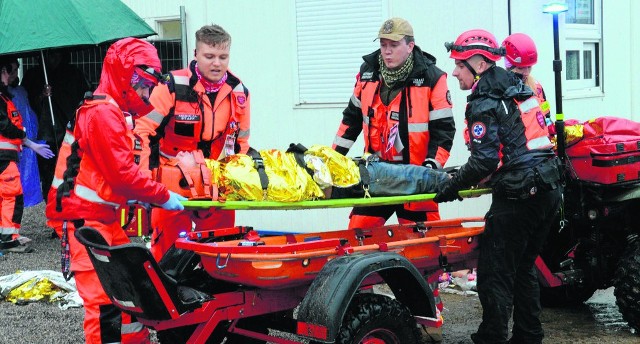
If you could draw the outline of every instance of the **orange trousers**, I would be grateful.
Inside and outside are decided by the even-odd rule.
[[[86,344],[117,343],[150,343],[149,332],[144,326],[129,315],[121,312],[118,308],[114,306],[102,287],[85,247],[76,240],[74,233],[75,228],[72,223],[67,222],[67,237],[69,242],[71,269],[74,273],[77,290],[83,301],[85,313],[83,326]],[[95,221],[85,221],[84,225],[97,229],[110,245],[119,245],[131,242],[117,222],[106,224]],[[63,239],[63,228],[62,223],[49,221],[49,225],[53,226],[59,237]]]
[[[231,210],[218,210],[214,209],[193,211],[168,211],[163,209],[153,208],[151,216],[151,223],[153,232],[151,244],[151,253],[158,262],[162,257],[171,247],[181,232],[189,232],[193,230],[200,231],[222,228],[233,227],[235,222],[235,211]]]
[[[0,235],[7,241],[17,238],[20,230],[22,217],[24,206],[24,201],[22,188],[20,180],[20,174],[16,162],[10,161],[4,171],[0,172],[0,194],[1,214]]]

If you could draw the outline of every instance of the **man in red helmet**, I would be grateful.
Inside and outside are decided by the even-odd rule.
[[[86,343],[149,343],[148,331],[140,324],[114,306],[102,288],[86,249],[75,238],[73,231],[81,226],[89,226],[98,230],[111,246],[128,243],[129,239],[120,226],[117,209],[131,200],[157,204],[168,210],[184,210],[180,201],[185,198],[169,191],[162,185],[151,180],[138,169],[132,149],[133,137],[131,130],[137,116],[146,114],[152,109],[147,98],[151,88],[159,83],[161,66],[155,47],[148,42],[134,38],[125,38],[112,44],[106,54],[98,87],[92,95],[86,97],[68,128],[56,167],[55,176],[48,197],[46,212],[49,223],[56,231],[62,240],[63,254],[63,272],[67,263],[64,258],[70,258],[70,269],[74,274],[78,291],[83,300],[85,312],[84,325]]]
[[[512,343],[541,343],[544,334],[539,318],[541,310],[537,277],[534,262],[544,242],[552,221],[560,205],[562,190],[557,162],[538,101],[532,91],[516,75],[494,65],[504,53],[491,33],[480,29],[463,32],[455,42],[445,44],[455,62],[453,76],[457,77],[461,90],[471,90],[465,112],[470,138],[470,158],[450,179],[440,185],[434,200],[439,203],[459,199],[458,192],[484,181],[493,188],[493,201],[486,216],[485,230],[481,238],[477,275],[477,287],[483,310],[483,318],[478,331],[471,336],[474,343],[508,343],[508,325],[512,310],[514,319]]]
[[[348,105],[343,112],[342,120],[332,146],[337,152],[346,155],[360,134],[364,135],[365,151],[378,156],[381,161],[397,164],[421,165],[433,168],[442,168],[449,157],[455,131],[451,99],[446,80],[447,75],[437,67],[435,57],[421,50],[415,43],[413,29],[409,22],[401,18],[391,18],[383,23],[377,37],[380,41],[380,49],[362,57],[364,61],[357,76],[355,88]],[[395,213],[400,223],[434,220],[439,219],[438,207],[433,201],[408,204],[371,207],[356,207],[351,211],[349,228],[364,228],[381,226]]]
[[[533,67],[537,62],[538,55],[536,46],[533,40],[527,35],[523,33],[515,33],[510,35],[502,42],[502,46],[506,51],[504,64],[506,69],[515,73],[522,79],[524,83],[532,89],[540,102],[540,106],[546,118],[547,125],[551,134],[555,135],[555,128],[550,116],[550,107],[543,89],[542,85],[530,74]]]

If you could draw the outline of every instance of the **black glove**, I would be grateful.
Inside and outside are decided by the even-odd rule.
[[[462,201],[462,197],[460,197],[458,193],[459,189],[456,183],[454,183],[453,178],[448,181],[440,186],[439,190],[433,200],[435,203],[449,202],[453,201],[457,199]]]

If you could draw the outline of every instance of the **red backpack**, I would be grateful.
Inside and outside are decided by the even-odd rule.
[[[570,176],[576,179],[601,184],[634,183],[640,181],[640,123],[625,118],[609,117],[601,117],[581,123],[583,127],[583,137],[567,144],[566,154],[569,159]],[[567,121],[568,126],[571,123],[579,123],[576,121]]]

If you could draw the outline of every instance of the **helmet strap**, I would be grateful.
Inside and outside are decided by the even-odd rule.
[[[465,66],[473,75],[476,80],[480,77],[479,76],[475,70],[467,61],[468,60],[463,60],[462,62]]]

